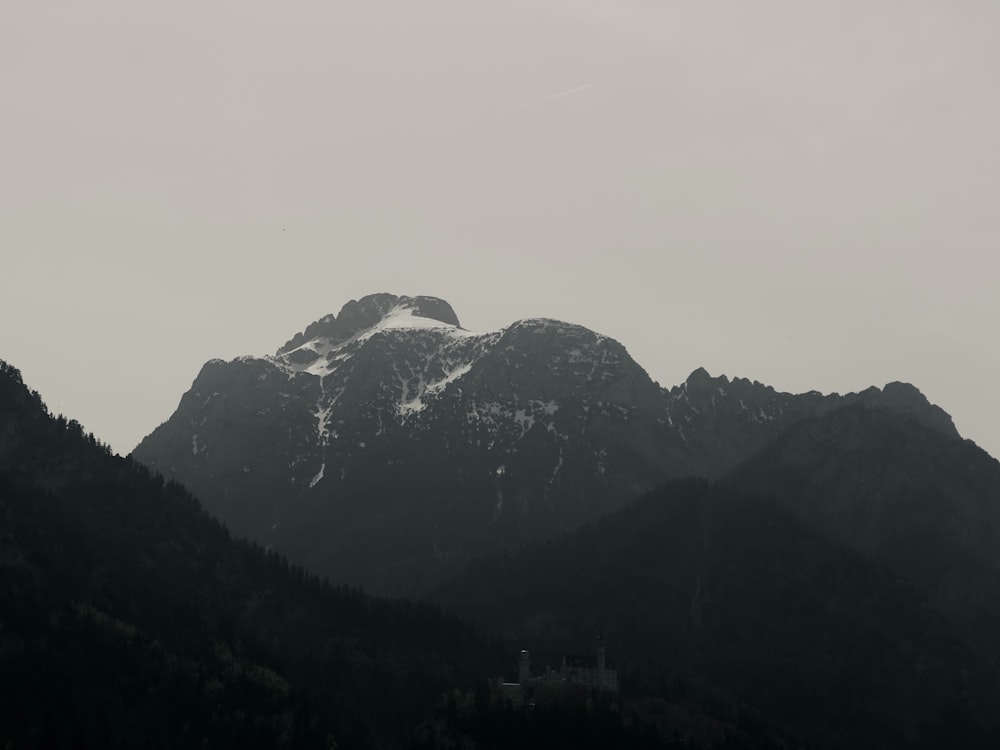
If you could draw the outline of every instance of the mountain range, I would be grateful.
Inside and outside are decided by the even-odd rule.
[[[846,395],[788,394],[743,378],[713,377],[700,368],[673,389],[657,385],[619,342],[580,326],[548,319],[522,319],[500,330],[479,334],[464,330],[450,304],[437,298],[375,294],[345,304],[339,313],[314,321],[270,356],[208,361],[172,416],[135,447],[134,458],[190,488],[234,533],[260,541],[321,575],[386,594],[424,593],[475,559],[561,533],[615,509],[671,478],[693,475],[719,479],[798,422],[852,404],[887,409],[908,416],[950,438],[959,437],[950,417],[909,384],[898,383]]]
[[[858,748],[992,747],[1000,727],[992,710],[1000,694],[1000,463],[958,433],[949,415],[904,382],[851,394],[785,394],[757,382],[694,371],[680,386],[661,388],[614,340],[570,323],[532,318],[486,334],[469,333],[442,299],[381,294],[363,298],[307,326],[270,356],[208,361],[173,415],[122,460],[70,419],[52,416],[8,364],[0,370],[0,740],[27,747],[110,745],[313,747],[334,742],[353,747],[683,746]],[[623,679],[616,700],[519,712],[490,700],[490,679],[512,668],[517,648],[531,648],[537,665],[586,648],[602,632]],[[420,595],[432,605],[374,599],[346,583],[384,594]]]

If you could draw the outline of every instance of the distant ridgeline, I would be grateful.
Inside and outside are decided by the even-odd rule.
[[[565,655],[558,670],[546,666],[544,672],[533,676],[531,672],[530,655],[526,649],[520,652],[518,663],[518,682],[505,682],[501,676],[493,681],[493,691],[500,700],[519,706],[541,696],[580,693],[587,694],[591,691],[606,692],[612,694],[618,694],[618,670],[607,664],[604,637],[599,635],[594,654],[590,655]]]

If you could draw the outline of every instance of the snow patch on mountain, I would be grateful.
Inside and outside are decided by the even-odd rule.
[[[317,437],[319,445],[326,445],[329,437],[329,425],[331,412],[333,407],[333,403],[329,403],[324,406],[321,399],[316,405],[316,411],[314,412],[317,422]]]
[[[378,323],[359,334],[354,340],[363,341],[384,331],[393,330],[414,330],[418,329],[443,331],[454,337],[473,336],[478,335],[457,326],[434,319],[420,316],[412,307],[400,304],[388,312]]]
[[[466,422],[473,425],[478,425],[494,430],[505,425],[516,425],[518,431],[517,438],[523,438],[537,421],[545,424],[546,431],[558,434],[553,418],[560,408],[557,402],[551,401],[532,400],[521,408],[511,408],[507,405],[495,402],[472,403],[466,412]]]
[[[325,472],[325,463],[323,463],[320,468],[317,474],[311,479],[309,484],[310,488],[314,487],[323,479]]]
[[[439,396],[450,384],[455,382],[470,372],[476,360],[472,360],[461,363],[445,373],[444,377],[429,382],[424,380],[423,376],[419,377],[418,383],[411,393],[408,382],[401,379],[401,398],[397,405],[397,413],[404,417],[421,412],[427,406],[423,398]]]

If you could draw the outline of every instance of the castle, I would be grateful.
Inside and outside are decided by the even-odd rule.
[[[568,655],[564,656],[561,666],[556,670],[546,667],[544,672],[536,676],[531,675],[530,653],[526,649],[520,652],[518,663],[518,682],[513,683],[505,682],[500,678],[497,683],[501,699],[516,705],[522,705],[527,692],[544,691],[558,692],[575,687],[617,694],[618,690],[618,670],[607,665],[603,635],[599,636],[594,654],[590,656]]]

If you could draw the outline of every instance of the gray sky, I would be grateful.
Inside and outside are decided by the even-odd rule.
[[[272,352],[296,331],[351,299],[376,291],[440,296],[451,301],[466,328],[486,331],[532,315],[567,319],[615,337],[664,386],[681,382],[693,368],[761,380],[783,390],[849,391],[898,379],[912,382],[953,415],[960,432],[1000,456],[998,197],[1000,193],[1000,5],[994,0],[840,0],[824,4],[789,0],[364,0],[172,0],[168,4],[130,0],[7,0],[0,29],[0,356],[18,366],[53,409],[75,418],[122,453],[169,416],[206,359]]]

